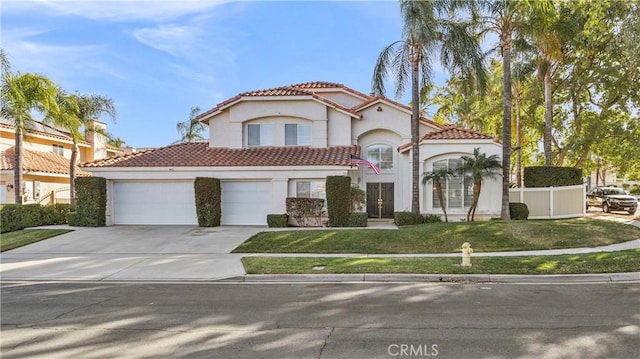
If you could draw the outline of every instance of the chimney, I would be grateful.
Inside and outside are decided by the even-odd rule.
[[[87,157],[87,161],[91,161],[106,158],[107,156],[107,137],[105,136],[107,127],[105,123],[99,121],[93,120],[90,128],[85,128],[85,139],[91,146],[91,150]]]

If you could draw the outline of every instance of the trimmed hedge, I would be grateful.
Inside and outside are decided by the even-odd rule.
[[[424,222],[422,223],[438,223],[443,222],[441,218],[441,216],[434,214],[424,215]]]
[[[76,203],[76,214],[69,225],[91,227],[106,226],[106,207],[107,203],[106,186],[106,179],[101,177],[79,177],[75,179]]]
[[[268,214],[267,217],[267,223],[268,227],[287,227],[288,223],[288,215],[286,214]]]
[[[37,204],[7,204],[0,207],[1,228],[0,233],[10,232],[26,228],[46,225],[63,224],[67,223],[67,214],[71,212],[72,208],[70,204],[56,204],[52,206],[44,206]]]
[[[329,227],[343,227],[348,226],[350,210],[351,208],[351,181],[349,177],[345,176],[328,176],[326,180],[326,190],[328,213],[329,223]]]
[[[537,166],[524,167],[524,187],[554,187],[578,185],[583,184],[583,174],[582,169],[570,167]]]
[[[509,206],[510,218],[514,220],[527,220],[529,215],[529,213],[528,206],[524,203],[509,203]]]
[[[321,219],[325,202],[324,199],[303,197],[287,197],[285,200],[287,214],[295,219],[297,226],[305,227],[308,226],[322,226],[322,219]]]
[[[424,223],[424,218],[421,214],[412,212],[394,212],[394,223],[398,226],[413,225],[420,224]]]
[[[350,213],[347,225],[349,227],[367,227],[368,217],[367,213],[365,212],[354,212]]]
[[[221,184],[219,179],[203,177],[196,177],[194,183],[195,201],[198,224],[201,227],[213,227],[220,226],[221,222]]]

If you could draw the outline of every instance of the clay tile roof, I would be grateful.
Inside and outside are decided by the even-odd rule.
[[[461,140],[482,139],[493,140],[496,142],[500,142],[495,137],[479,132],[473,130],[460,128],[453,125],[438,125],[443,129],[425,134],[420,140],[420,142],[428,140]],[[409,142],[398,147],[398,151],[403,151],[411,148],[412,144]]]
[[[57,154],[53,153],[34,151],[23,149],[23,171],[34,172],[69,175],[69,159],[63,157]],[[12,147],[0,153],[0,160],[1,170],[14,170],[15,147]],[[82,170],[76,166],[76,176],[90,176],[91,174]]]
[[[297,147],[256,147],[236,149],[222,148],[212,148],[205,142],[194,142],[177,144],[149,150],[127,154],[81,164],[84,168],[97,167],[225,167],[248,166],[348,166],[351,154],[359,155],[360,147],[356,145],[350,146],[338,146],[323,148]]]
[[[368,99],[372,98],[372,97],[361,92],[348,87],[342,84],[338,83],[319,81],[314,82],[310,82],[295,84],[290,86],[290,87],[306,89],[326,89],[339,88],[363,98]]]

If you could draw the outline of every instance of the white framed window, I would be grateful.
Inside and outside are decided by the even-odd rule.
[[[381,169],[393,169],[393,158],[394,152],[392,146],[383,144],[377,144],[366,147],[366,152],[367,160],[371,162]]]
[[[445,207],[447,210],[452,209],[465,209],[470,207],[473,199],[473,181],[471,176],[467,174],[460,176],[451,177],[441,183],[443,195],[446,205]],[[461,167],[463,163],[461,159],[457,158],[439,160],[433,163],[433,169],[435,170],[443,168],[447,168],[454,171]],[[433,208],[438,209],[441,207],[437,192],[432,182],[433,200]]]
[[[300,146],[311,145],[311,125],[303,124],[285,124],[285,145]]]
[[[247,146],[270,146],[274,145],[274,124],[248,124],[247,127]]]
[[[326,199],[326,191],[325,182],[321,181],[296,181],[296,197],[311,198],[317,198]]]
[[[52,147],[53,151],[52,152],[61,156],[65,155],[64,154],[64,147],[61,145],[57,144],[53,144]]]

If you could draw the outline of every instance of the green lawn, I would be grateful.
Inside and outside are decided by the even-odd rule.
[[[445,253],[458,252],[463,242],[470,242],[475,252],[534,250],[603,246],[640,238],[640,228],[615,222],[590,219],[568,219],[562,220],[492,221],[435,223],[402,227],[398,230],[375,229],[296,230],[284,231],[262,232],[255,235],[235,249],[233,253],[364,253],[368,254],[385,253],[393,254],[408,253]]]
[[[59,229],[28,229],[22,230],[0,234],[0,252],[2,252],[40,241],[46,239],[72,231],[73,230]]]
[[[323,274],[374,273],[456,274],[575,274],[598,273],[616,273],[640,271],[640,249],[613,252],[570,255],[540,256],[497,257],[472,257],[472,267],[460,267],[461,258],[313,258],[291,257],[246,257],[242,259],[247,274]],[[318,266],[324,266],[324,270],[313,270]]]

